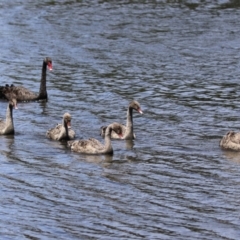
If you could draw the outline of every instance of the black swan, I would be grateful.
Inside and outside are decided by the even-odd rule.
[[[13,84],[11,85],[6,84],[5,86],[0,86],[0,98],[7,99],[9,100],[7,96],[5,94],[6,91],[10,91],[16,96],[16,100],[19,101],[35,101],[47,99],[46,79],[46,73],[47,67],[51,72],[52,68],[52,62],[51,58],[47,57],[43,60],[42,70],[42,74],[39,92],[38,94],[31,91],[22,86],[14,86]]]

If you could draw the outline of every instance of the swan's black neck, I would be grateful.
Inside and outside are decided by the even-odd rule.
[[[46,82],[46,78],[47,64],[45,60],[43,61],[42,70],[41,82],[40,84],[39,95],[38,99],[47,99],[47,95]]]
[[[64,127],[66,131],[66,140],[70,140],[69,134],[68,125],[66,121],[64,119]]]
[[[133,113],[133,108],[131,107],[128,108],[127,117],[127,125],[126,123],[127,127],[132,127],[133,129],[133,123],[132,125],[133,121],[133,115],[132,117]]]

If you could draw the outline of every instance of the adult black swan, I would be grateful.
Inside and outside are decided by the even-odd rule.
[[[9,100],[5,93],[7,92],[9,93],[10,92],[16,96],[16,100],[19,101],[30,101],[47,100],[48,96],[47,97],[46,78],[46,73],[47,67],[51,72],[52,68],[52,62],[51,58],[47,57],[43,60],[42,70],[42,74],[40,86],[39,93],[35,93],[26,88],[22,86],[14,86],[13,84],[11,85],[6,84],[5,86],[0,86],[0,98]]]

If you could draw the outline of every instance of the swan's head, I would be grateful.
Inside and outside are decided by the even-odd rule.
[[[44,60],[45,63],[50,71],[52,70],[52,59],[50,57],[46,57]]]
[[[123,134],[121,125],[117,123],[112,123],[112,124],[107,127],[110,128],[119,136],[119,138],[123,139],[121,138],[123,138]]]
[[[14,86],[13,85],[9,86],[7,83],[6,86],[3,88],[2,93],[3,93],[5,97],[9,102],[10,107],[13,107],[14,109],[18,109],[17,106],[17,99],[16,95],[13,90],[14,90]]]
[[[11,98],[11,100],[9,100],[9,102],[10,106],[14,108],[14,109],[18,109],[17,105],[17,101],[16,98]]]
[[[143,112],[142,112],[140,104],[136,101],[135,100],[131,102],[129,106],[130,108],[134,109],[141,114],[143,114]]]
[[[107,127],[106,126],[102,126],[100,129],[100,137],[101,135],[104,139],[105,136],[105,134]]]
[[[71,115],[69,113],[65,113],[63,116],[64,123],[65,123],[70,130],[71,127]]]
[[[15,93],[14,92],[14,85],[10,85],[10,87],[7,83],[4,88],[3,86],[1,90],[7,100],[12,101],[14,99],[16,100],[17,98]]]

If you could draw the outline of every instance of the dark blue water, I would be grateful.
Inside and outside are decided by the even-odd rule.
[[[240,76],[239,62],[240,58],[240,7],[237,1],[68,1],[8,1],[0,2],[1,35],[0,83],[22,85],[36,92],[39,88],[42,61],[47,55],[53,59],[53,72],[48,72],[47,81],[49,101],[40,103],[18,103],[18,110],[14,110],[15,136],[0,136],[0,231],[1,239],[190,239],[240,239],[240,233],[240,153],[222,151],[219,147],[220,138],[229,130],[238,130],[240,126],[239,82]],[[134,99],[140,102],[144,115],[134,112],[134,128],[137,138],[133,141],[113,141],[114,156],[89,156],[73,153],[62,143],[51,141],[44,136],[47,130],[60,122],[65,111],[72,114],[72,127],[79,138],[94,137],[102,141],[99,135],[100,127],[115,121],[125,123],[128,103]],[[2,100],[0,116],[5,119],[7,103]]]

